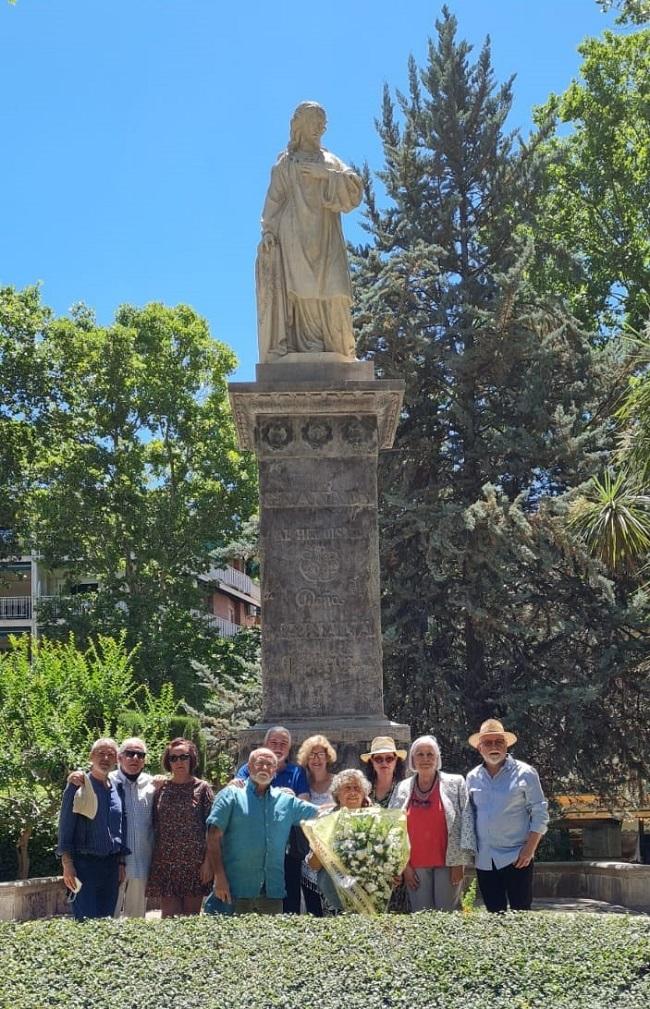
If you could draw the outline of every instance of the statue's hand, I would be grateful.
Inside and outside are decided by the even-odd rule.
[[[262,237],[260,245],[261,251],[268,253],[272,250],[276,243],[276,239],[274,235],[269,232],[265,232]]]
[[[302,162],[300,165],[300,169],[302,173],[313,178],[327,179],[331,171],[323,162]]]

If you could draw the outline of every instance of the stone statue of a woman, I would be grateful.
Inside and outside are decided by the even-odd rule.
[[[332,154],[319,145],[326,128],[326,113],[316,102],[302,102],[296,109],[291,120],[289,144],[274,166],[262,216],[262,239],[258,248],[256,269],[260,362],[274,362],[298,353],[333,353],[340,359],[355,360],[355,348],[351,317],[351,287],[340,216],[358,206],[362,196],[362,182],[358,175]]]

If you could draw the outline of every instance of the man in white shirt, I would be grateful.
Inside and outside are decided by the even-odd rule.
[[[118,753],[118,769],[110,775],[122,784],[126,809],[127,845],[131,853],[125,857],[125,878],[120,887],[114,917],[145,917],[146,909],[145,890],[151,862],[153,842],[152,813],[155,790],[152,776],[143,770],[148,750],[143,740],[136,736],[122,741]]]

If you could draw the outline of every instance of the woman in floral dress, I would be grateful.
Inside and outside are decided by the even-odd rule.
[[[156,793],[153,812],[154,844],[152,863],[146,895],[159,898],[163,918],[175,916],[199,914],[204,896],[209,892],[212,876],[210,864],[206,857],[206,821],[214,798],[212,789],[208,783],[194,775],[198,762],[198,753],[194,742],[178,737],[166,746],[162,760],[163,766],[170,774],[170,778],[163,783]]]

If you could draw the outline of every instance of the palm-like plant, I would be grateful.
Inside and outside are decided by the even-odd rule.
[[[624,471],[617,473],[607,470],[601,479],[593,477],[584,495],[575,500],[570,510],[569,524],[586,543],[591,553],[599,558],[612,572],[636,568],[640,561],[650,548],[650,495],[638,493],[636,482]]]
[[[623,425],[614,459],[619,470],[607,469],[601,478],[593,477],[585,492],[573,502],[569,515],[569,526],[583,539],[592,555],[598,557],[612,573],[627,571],[646,572],[650,567],[648,556],[650,548],[650,413],[650,323],[641,334],[628,335],[625,340],[633,349],[632,363],[635,372],[623,401],[614,416]]]

